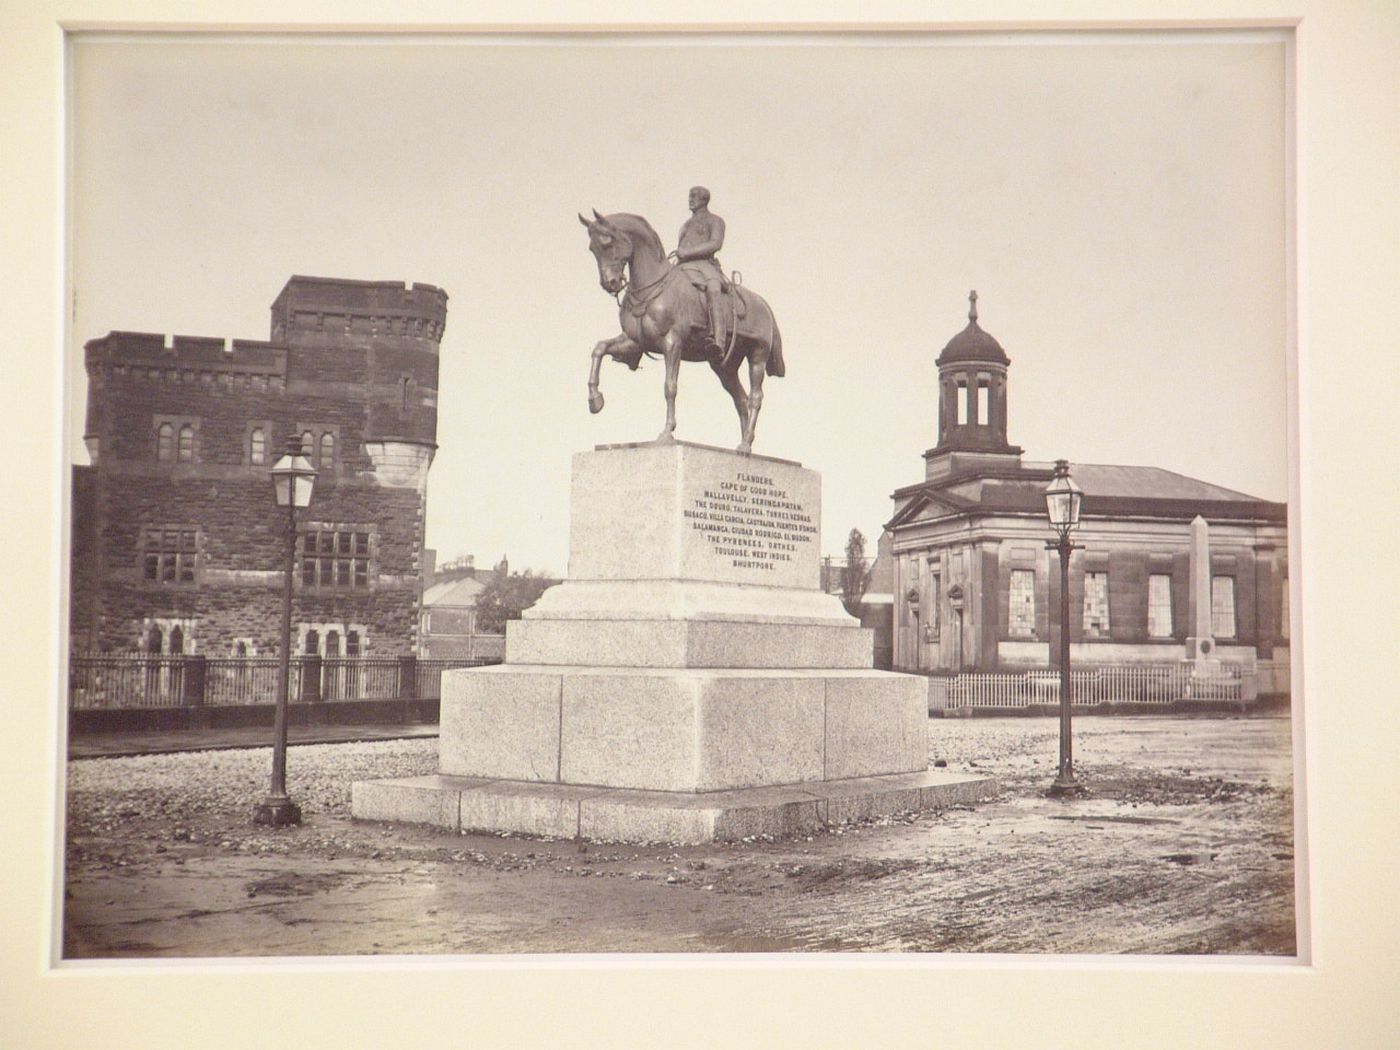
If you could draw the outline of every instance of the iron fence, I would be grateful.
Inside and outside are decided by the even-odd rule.
[[[1071,671],[1071,707],[1090,707],[1104,704],[1154,706],[1191,702],[1242,702],[1253,698],[1254,671],[1240,664],[1222,664],[1205,671],[1188,662],[1176,664],[1104,666]],[[946,709],[974,708],[1020,710],[1035,705],[1059,704],[1060,675],[1057,670],[1039,670],[1021,673],[964,673],[946,678]]]
[[[279,661],[276,657],[227,657],[206,659],[204,703],[211,705],[239,705],[266,702],[274,702]],[[288,698],[293,703],[301,698],[301,679],[299,661],[294,660],[290,669]]]
[[[207,657],[196,655],[101,654],[72,656],[69,663],[69,703],[72,710],[275,704],[279,659],[275,657]],[[486,658],[419,660],[413,657],[336,657],[300,656],[290,660],[288,698],[291,703],[398,699],[438,699],[442,672],[450,668],[472,667],[501,662]]]
[[[418,686],[424,696],[441,698],[441,677],[444,670],[492,665],[502,662],[499,658],[483,657],[463,658],[419,659],[417,665]]]
[[[104,655],[98,657],[74,658],[69,664],[69,684],[70,706],[74,709],[132,707],[177,707],[183,703],[185,658],[149,655]]]
[[[411,688],[406,691],[401,688],[401,661],[396,658],[335,657],[322,659],[320,673],[320,699],[325,700],[363,700],[386,699],[415,694]]]

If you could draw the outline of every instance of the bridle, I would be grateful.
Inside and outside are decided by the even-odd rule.
[[[623,282],[616,292],[612,293],[620,309],[629,309],[635,314],[640,315],[654,298],[659,294],[665,282],[674,272],[674,267],[668,265],[656,279],[641,287],[634,286],[631,281],[631,261],[634,249],[634,241],[619,231],[614,230],[609,232],[609,236],[621,242],[620,247],[625,260]]]

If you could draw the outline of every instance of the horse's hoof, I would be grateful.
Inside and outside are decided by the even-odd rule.
[[[663,430],[656,439],[654,443],[672,443],[676,441],[673,431],[669,430]]]
[[[588,400],[588,406],[591,414],[596,414],[600,412],[604,406],[604,397],[598,392],[590,392]]]
[[[751,443],[745,442],[736,447],[736,451],[743,454],[751,454],[752,448]]]

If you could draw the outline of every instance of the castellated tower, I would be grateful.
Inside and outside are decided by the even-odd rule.
[[[436,443],[436,430],[439,346],[446,320],[446,293],[432,286],[293,277],[272,304],[271,341],[288,346],[290,374],[311,383],[353,383],[364,389],[361,443],[372,464],[373,476],[384,486],[424,488]]]
[[[92,466],[74,468],[72,642],[75,651],[198,653],[210,656],[273,653],[284,551],[283,518],[272,500],[269,472],[291,434],[297,435],[319,473],[311,506],[299,516],[293,616],[296,652],[326,655],[406,655],[415,652],[428,471],[436,448],[439,348],[445,325],[447,294],[428,285],[294,276],[272,303],[269,341],[112,332],[85,345],[89,386],[85,438]]]

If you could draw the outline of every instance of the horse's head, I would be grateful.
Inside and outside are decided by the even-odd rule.
[[[593,221],[579,214],[579,221],[589,230],[589,248],[598,262],[600,285],[610,294],[616,295],[624,286],[626,281],[625,269],[632,255],[633,246],[626,233],[595,210]]]

